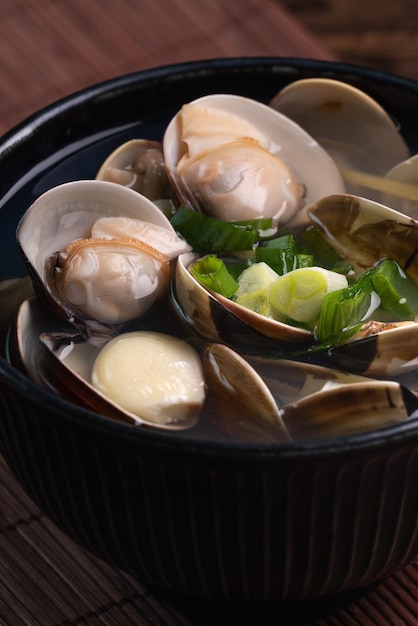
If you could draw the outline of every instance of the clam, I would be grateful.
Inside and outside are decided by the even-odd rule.
[[[82,324],[90,332],[101,332],[103,328],[115,326],[138,319],[167,294],[170,274],[170,259],[190,247],[176,235],[169,221],[151,201],[138,193],[115,183],[91,180],[66,183],[51,189],[38,198],[25,213],[18,226],[17,238],[37,290],[57,312],[64,314],[71,321]],[[101,229],[93,235],[92,230],[100,218]]]
[[[240,96],[222,94],[206,96],[185,105],[167,126],[163,141],[163,153],[168,175],[182,202],[197,210],[227,221],[267,217],[271,218],[274,226],[286,223],[298,216],[303,206],[309,205],[325,194],[344,191],[344,185],[335,163],[313,138],[287,117],[260,103]]]
[[[409,156],[409,150],[396,123],[378,102],[360,89],[338,80],[323,78],[312,78],[295,81],[284,88],[269,102],[272,108],[288,116],[314,137],[323,148],[327,151],[342,170],[352,170],[383,176],[395,165]],[[351,192],[360,193],[358,185],[348,186]]]
[[[386,257],[393,259],[414,281],[418,282],[418,265],[417,261],[418,239],[418,222],[407,216],[371,200],[346,194],[326,196],[308,209],[309,216],[331,245],[360,272]],[[399,375],[417,368],[418,348],[418,321],[370,321],[365,322],[361,330],[350,339],[347,343],[327,351],[326,359],[336,366],[341,366],[374,376],[390,376]]]
[[[290,437],[282,419],[279,407],[267,385],[256,371],[244,358],[227,346],[222,344],[208,344],[204,351],[204,364],[206,381],[209,389],[206,408],[206,418],[213,428],[234,440],[247,441],[288,441]]]
[[[280,413],[291,440],[335,437],[345,436],[386,427],[406,420],[416,415],[418,400],[415,394],[404,384],[397,380],[375,380],[370,377],[335,368],[319,366],[311,363],[258,357],[248,357],[248,362],[262,378],[280,408]]]
[[[87,407],[104,416],[130,424],[169,430],[181,430],[190,428],[196,424],[205,399],[205,386],[202,363],[197,351],[189,344],[178,338],[166,334],[143,330],[126,332],[114,337],[102,347],[87,339],[69,326],[63,326],[59,319],[49,314],[36,297],[21,304],[16,324],[15,349],[10,351],[12,364],[16,365],[38,384],[72,401]]]
[[[271,358],[247,354],[246,359],[250,365],[264,381],[274,398],[275,402],[279,406],[291,405],[309,396],[345,385],[372,382],[372,378],[340,369],[331,368],[312,363],[294,360]]]
[[[337,368],[344,368],[349,371],[376,378],[395,378],[418,371],[418,322],[377,322],[373,320],[364,324],[361,330],[357,333],[347,342],[334,348],[330,348],[321,354],[314,355],[318,361]]]
[[[96,179],[117,183],[128,187],[140,193],[158,205],[168,217],[173,212],[172,189],[168,179],[163,158],[161,142],[145,139],[132,139],[120,145],[108,155],[97,172]]]
[[[203,419],[215,433],[236,441],[284,442],[311,438],[345,436],[384,427],[408,419],[417,408],[418,401],[414,395],[395,381],[374,381],[366,377],[301,362],[243,356],[223,344],[205,344],[202,359],[188,341],[157,332],[144,330],[124,333],[113,338],[102,348],[80,335],[70,326],[64,327],[59,319],[49,313],[34,296],[22,304],[17,318],[14,350],[9,350],[11,361],[41,386],[106,417],[133,425],[174,431],[191,429]]]
[[[12,364],[19,367],[38,384],[72,401],[87,407],[107,417],[132,424],[171,430],[189,429],[196,425],[202,411],[206,395],[209,406],[204,410],[225,420],[232,420],[234,415],[239,414],[241,427],[235,423],[234,432],[251,440],[286,441],[288,436],[274,398],[258,374],[240,355],[221,344],[206,345],[201,362],[196,349],[181,339],[152,331],[140,331],[124,333],[113,338],[103,348],[90,341],[49,313],[35,296],[21,304],[17,319],[13,350],[9,350]],[[153,345],[146,343],[145,358],[142,349],[139,358],[135,348],[135,341],[139,335],[152,338]],[[160,358],[169,349],[171,358]],[[130,341],[128,353],[122,343]],[[123,347],[122,362],[118,352]],[[151,394],[149,389],[153,387],[157,389]]]
[[[162,152],[162,146],[160,142],[142,139],[134,139],[126,142],[117,147],[103,162],[96,176],[96,180],[103,180],[121,184],[137,191],[151,200],[157,200],[170,197],[170,185],[166,174]]]

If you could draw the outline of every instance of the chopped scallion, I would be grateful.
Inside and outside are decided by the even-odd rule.
[[[315,226],[310,226],[298,234],[298,238],[302,245],[303,245],[313,254],[316,264],[336,272],[344,274],[348,274],[351,269],[351,265],[340,257],[338,254],[326,240]]]
[[[191,265],[190,271],[193,276],[204,286],[228,298],[232,296],[238,288],[238,284],[227,268],[223,260],[216,256],[211,254],[199,259]]]
[[[393,320],[414,320],[418,312],[418,287],[412,279],[408,277],[396,262],[391,259],[384,259],[376,265],[371,275],[372,279],[373,285],[381,300],[381,306],[389,313]]]
[[[195,251],[206,252],[228,252],[242,250],[250,250],[255,245],[259,238],[258,231],[250,226],[242,226],[229,222],[225,222],[202,214],[183,205],[179,208],[171,219],[171,223],[173,227],[192,247]]]
[[[316,336],[319,342],[326,342],[330,340],[337,342],[341,340],[342,333],[361,322],[365,321],[370,318],[372,314],[380,305],[380,299],[375,291],[371,278],[372,269],[363,273],[357,281],[345,288],[329,294],[324,298],[322,305],[318,323],[315,329]]]

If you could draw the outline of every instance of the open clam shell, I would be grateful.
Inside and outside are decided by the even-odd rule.
[[[304,204],[308,205],[328,193],[340,192],[345,190],[340,173],[332,159],[315,140],[290,119],[262,103],[240,96],[225,94],[217,94],[203,97],[190,103],[209,111],[209,121],[205,116],[201,125],[197,124],[196,135],[200,138],[201,131],[213,143],[208,147],[204,136],[202,151],[209,154],[220,145],[228,145],[232,142],[245,136],[260,143],[264,142],[268,152],[279,157],[288,168],[295,181],[304,187]],[[181,200],[196,209],[207,213],[215,200],[221,186],[223,204],[228,201],[225,195],[226,191],[239,192],[241,186],[237,184],[251,169],[249,163],[244,164],[241,174],[235,172],[233,181],[226,169],[215,178],[212,191],[215,197],[208,201],[208,205],[199,201],[199,197],[206,193],[200,187],[200,182],[194,181],[195,194],[190,195],[179,176],[178,165],[188,155],[187,146],[182,137],[182,120],[180,111],[172,120],[166,130],[163,141],[164,158],[168,174]],[[236,116],[243,122],[244,129],[235,130],[227,122],[219,132],[219,128],[210,131],[210,119],[212,115],[224,114]],[[279,217],[282,223],[294,217],[294,208]],[[216,161],[210,167],[212,174],[222,160],[221,153],[216,152]],[[253,188],[257,188],[258,174],[250,174]],[[267,183],[262,192],[263,197],[268,196],[269,186]],[[238,195],[233,201],[240,203],[242,198]],[[217,138],[214,146],[213,136]],[[260,208],[259,218],[263,216]]]
[[[347,436],[386,427],[406,420],[418,409],[418,399],[407,387],[398,381],[390,380],[384,381],[338,369],[320,366],[311,363],[255,357],[247,357],[249,363],[263,379],[279,407],[282,419],[292,440]]]
[[[97,358],[102,348],[87,340],[69,326],[65,327],[57,318],[49,314],[36,298],[32,298],[22,303],[17,318],[15,336],[13,340],[16,344],[10,352],[12,364],[19,367],[35,382],[41,386],[60,395],[68,400],[89,408],[106,417],[134,425],[173,431],[188,429],[194,426],[198,421],[204,398],[202,394],[200,403],[195,402],[195,395],[189,404],[185,398],[185,386],[181,390],[176,401],[175,389],[171,394],[172,402],[172,414],[164,405],[164,412],[154,420],[146,419],[138,413],[131,411],[92,385],[92,371]],[[173,382],[169,380],[170,391]]]
[[[384,176],[395,164],[409,157],[409,149],[396,123],[378,102],[361,90],[341,81],[325,78],[312,78],[295,81],[283,88],[270,102],[271,107],[292,119],[313,136],[341,168],[351,168]],[[359,186],[349,187],[351,192],[359,193]]]
[[[193,331],[207,340],[225,343],[234,348],[249,353],[262,349],[269,350],[273,349],[278,356],[298,346],[311,344],[314,339],[313,334],[307,330],[288,325],[263,316],[203,287],[192,275],[189,270],[190,265],[196,260],[197,256],[192,253],[186,253],[178,256],[174,280],[173,299],[178,312],[183,320]]]
[[[365,323],[364,327],[348,342],[314,355],[313,359],[328,366],[345,369],[354,373],[379,378],[388,378],[399,377],[418,370],[418,322],[378,323],[372,321],[371,323]]]
[[[152,201],[168,200],[172,194],[171,186],[168,179],[163,158],[161,142],[144,139],[132,139],[119,146],[105,159],[96,175],[96,179],[117,183],[128,187],[140,193]]]
[[[344,258],[361,271],[385,257],[391,258],[416,281],[418,281],[418,221],[397,211],[369,199],[348,194],[334,194],[323,198],[308,208],[308,216],[334,249]]]
[[[209,344],[204,351],[204,360],[205,376],[209,390],[207,401],[207,421],[216,429],[233,440],[246,441],[290,441],[289,434],[283,422],[279,408],[270,390],[259,374],[245,359],[225,345],[221,344]]]
[[[346,194],[326,196],[308,209],[309,216],[323,235],[340,255],[351,263],[360,273],[385,257],[393,259],[413,280],[418,281],[418,221],[372,200]],[[325,361],[334,366],[369,375],[386,377],[397,376],[417,368],[418,354],[418,324],[416,320],[407,322],[384,322],[372,321],[366,322],[360,332],[353,336],[347,343],[329,350],[323,356]]]
[[[252,355],[248,355],[246,359],[253,369],[260,375],[272,394],[278,406],[282,406],[295,403],[308,396],[344,385],[371,382],[372,378],[340,369],[331,368],[308,362],[285,359],[277,359]]]
[[[99,275],[93,286],[93,269],[100,274],[101,270],[94,260],[84,273],[89,283],[79,282],[79,272],[71,283],[75,289],[75,299],[68,301],[66,297],[57,291],[53,273],[61,270],[61,265],[56,269],[50,259],[61,255],[68,268],[70,254],[60,255],[74,241],[88,240],[91,236],[92,227],[99,218],[121,217],[141,221],[155,226],[170,237],[178,237],[169,221],[155,204],[137,192],[115,183],[95,180],[82,180],[63,184],[53,188],[41,195],[29,208],[23,216],[18,226],[17,237],[20,247],[37,290],[56,311],[70,319],[95,327],[97,320],[81,309],[77,301],[88,297],[89,289],[103,284],[111,296],[109,279],[118,288],[120,281],[115,277]],[[141,285],[132,284],[130,288],[132,293],[132,304],[142,305],[141,296],[147,297],[146,308],[165,295],[168,287],[169,262],[155,251],[146,250],[147,243],[130,241],[120,238],[119,243],[125,249],[120,252],[116,244],[106,244],[106,250],[110,255],[112,248],[122,261],[126,255],[128,245],[137,265],[147,267],[151,264],[149,279],[143,289]],[[89,258],[96,243],[92,242],[85,255]],[[160,288],[160,279],[165,277],[165,287]],[[141,282],[141,274],[131,278]],[[118,311],[116,306],[114,315],[117,322]],[[78,268],[75,260],[71,267]],[[114,266],[112,259],[107,262]],[[119,296],[115,293],[115,302]]]
[[[372,381],[354,383],[337,387],[310,395],[296,402],[282,407],[282,417],[292,439],[323,439],[333,437],[342,437],[387,427],[406,421],[413,410],[417,408],[418,404],[416,399],[410,392],[395,381]]]
[[[387,427],[407,420],[418,409],[418,400],[415,395],[397,381],[379,381],[347,372],[302,362],[248,356],[242,357],[223,344],[207,345],[204,356],[205,370],[209,389],[206,420],[217,430],[229,439],[243,441],[281,442],[342,437]]]

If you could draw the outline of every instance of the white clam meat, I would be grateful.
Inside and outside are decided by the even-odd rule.
[[[188,196],[200,205],[207,214],[225,221],[232,221],[271,217],[274,224],[285,223],[296,214],[303,202],[304,187],[297,183],[290,170],[281,159],[264,149],[256,141],[244,137],[212,148],[178,164],[177,174]]]
[[[73,241],[64,251],[50,257],[51,270],[48,282],[51,289],[65,306],[75,314],[79,312],[87,318],[110,325],[122,323],[142,317],[155,302],[163,297],[169,286],[169,267],[167,259],[147,244],[126,239],[101,239],[89,238]]]
[[[190,251],[191,247],[172,230],[147,221],[125,217],[118,216],[116,217],[107,217],[99,218],[93,225],[91,231],[92,237],[100,239],[129,238],[145,242],[169,260],[176,258],[179,254]]]
[[[190,422],[200,413],[205,397],[205,383],[202,364],[199,356],[193,347],[183,340],[162,333],[142,331],[137,331],[116,336],[102,348],[93,365],[91,377],[93,387],[127,411],[149,422],[160,424]]]

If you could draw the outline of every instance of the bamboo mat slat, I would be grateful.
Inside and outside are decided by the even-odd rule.
[[[337,56],[346,62],[378,69],[416,80],[418,80],[418,16],[416,0],[398,0],[394,2],[382,2],[382,0],[349,0],[324,0],[307,2],[306,0],[282,0],[282,4],[329,48]]]
[[[242,56],[289,56],[318,58],[331,60],[335,57],[285,11],[277,0],[241,0],[237,2],[221,0],[123,0],[0,0],[0,134],[40,108],[60,98],[92,84],[134,71],[172,63],[211,58]]]
[[[172,63],[211,58],[247,56],[275,56],[304,57],[333,60],[335,56],[319,42],[275,0],[198,0],[48,0],[0,0],[0,133],[6,131],[40,108],[89,85],[134,71]],[[83,550],[57,529],[25,494],[0,456],[0,626],[97,626],[214,626],[218,621],[173,605],[131,577],[109,566]],[[298,623],[302,626],[369,626],[374,624],[415,625],[418,621],[418,563],[414,563],[354,603],[318,618]]]
[[[0,456],[0,497],[3,504],[0,516],[0,626],[73,626],[77,624],[127,626],[216,626],[217,620],[191,614],[189,608],[170,605],[168,601],[151,592],[137,580],[97,559],[82,549],[55,527],[28,498],[8,469],[4,460]],[[415,562],[351,604],[317,618],[298,621],[299,626],[415,626],[418,621],[417,603],[418,591],[418,562]],[[266,626],[276,624],[273,620],[261,622]]]

